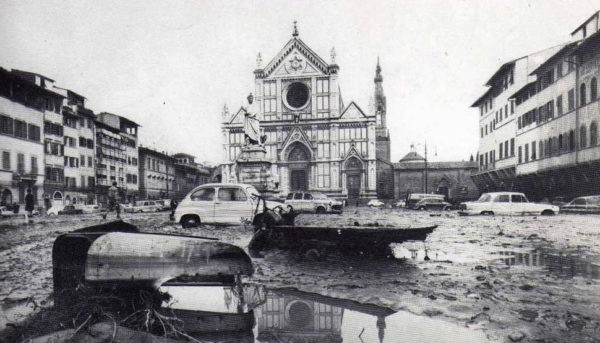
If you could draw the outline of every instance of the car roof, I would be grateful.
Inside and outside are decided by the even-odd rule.
[[[240,183],[207,183],[205,184],[200,185],[197,187],[226,187],[230,186],[249,187],[254,187],[253,185]]]
[[[487,192],[482,194],[497,195],[524,195],[524,193],[518,192]]]
[[[576,199],[591,199],[600,198],[600,195],[592,195],[590,196],[583,196],[575,198]]]

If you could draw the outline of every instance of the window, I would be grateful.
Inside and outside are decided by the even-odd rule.
[[[14,131],[13,130],[13,119],[7,116],[1,115],[0,116],[0,134],[7,134],[12,135]]]
[[[544,144],[543,140],[540,140],[539,143],[539,154],[540,158],[543,158],[544,154]]]
[[[88,139],[87,142],[87,148],[92,149],[94,148],[94,144],[92,139]]]
[[[40,127],[36,126],[37,125],[28,124],[28,139],[30,140],[39,142],[40,140]]]
[[[597,124],[595,121],[591,123],[590,128],[590,146],[596,146],[597,144],[598,132],[597,128]]]
[[[586,88],[585,83],[582,83],[580,86],[580,106],[582,106],[586,104]]]
[[[591,101],[595,101],[597,98],[597,81],[596,77],[593,77],[591,81],[590,88],[590,99]]]
[[[529,162],[529,143],[526,143],[524,147],[524,152],[525,162]]]
[[[563,135],[561,134],[559,134],[558,139],[558,148],[561,152],[564,148],[564,142]]]
[[[501,160],[503,157],[503,143],[499,143],[499,156]]]
[[[202,188],[193,193],[190,198],[194,201],[213,201],[215,193],[215,189],[213,188]]]
[[[85,165],[85,157],[84,155],[80,155],[80,166],[84,167]]]
[[[514,203],[524,203],[528,202],[526,198],[523,195],[519,194],[514,194],[512,195],[511,196],[511,201]]]
[[[25,172],[25,163],[24,154],[20,153],[18,153],[17,156],[17,172],[20,174],[24,174]]]
[[[10,162],[10,152],[6,151],[3,151],[2,156],[2,168],[6,170],[9,170],[11,165]]]
[[[222,201],[246,201],[247,199],[246,195],[241,188],[220,188],[218,194],[218,199]]]
[[[322,163],[317,165],[317,187],[322,188],[329,188],[330,186],[330,171],[329,164],[325,163]]]
[[[294,196],[294,200],[302,200],[303,194],[301,193],[295,193]]]
[[[506,159],[509,155],[509,142],[507,139],[504,143],[504,155]]]
[[[572,130],[570,130],[569,135],[569,150],[573,151],[575,148],[575,142],[574,131]]]
[[[537,145],[535,141],[531,142],[531,159],[534,160],[536,159],[536,147]]]
[[[520,145],[518,148],[518,163],[522,163],[522,148]]]
[[[507,118],[508,116],[508,104],[506,104],[504,110],[504,118]]]
[[[23,121],[18,120],[14,120],[14,134],[16,137],[23,138],[27,139],[27,124]]]
[[[569,111],[574,109],[575,104],[574,95],[574,89],[572,89],[568,91],[568,109]]]
[[[312,194],[308,193],[305,193],[304,196],[304,200],[313,200],[313,198]]]
[[[317,158],[329,158],[330,146],[330,144],[328,143],[318,143],[317,146]]]
[[[511,156],[514,156],[515,155],[515,151],[514,146],[515,148],[515,143],[514,138],[511,138],[510,143]]]
[[[37,157],[35,156],[31,156],[31,174],[37,174],[38,172],[38,168]]]
[[[562,101],[562,95],[559,95],[556,99],[556,105],[557,115],[559,116],[563,114]]]
[[[93,167],[93,160],[91,156],[88,156],[87,159],[87,166],[89,167]]]
[[[585,148],[587,145],[587,129],[585,125],[581,125],[580,130],[580,148]]]
[[[493,201],[494,202],[508,203],[510,202],[509,195],[507,194],[501,194],[497,196]]]
[[[317,93],[328,93],[329,91],[329,80],[327,79],[318,79],[316,84],[317,88]]]
[[[480,129],[480,137],[483,138],[484,134],[484,130],[482,126]]]

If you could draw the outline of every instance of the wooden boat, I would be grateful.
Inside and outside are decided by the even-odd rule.
[[[168,280],[180,278],[196,281],[210,281],[226,283],[232,283],[237,275],[252,275],[253,269],[250,258],[241,248],[221,242],[213,238],[165,234],[142,233],[133,225],[119,221],[85,228],[59,236],[55,241],[53,247],[53,274],[55,290],[77,287],[79,283],[104,283],[119,287],[142,286],[156,287]]]

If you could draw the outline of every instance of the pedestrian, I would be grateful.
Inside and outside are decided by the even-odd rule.
[[[31,189],[27,188],[27,193],[25,197],[25,223],[29,223],[29,216],[33,216],[34,204],[34,197],[32,193],[31,194]]]
[[[120,219],[120,207],[117,201],[119,190],[117,186],[117,182],[113,181],[112,185],[108,190],[107,194],[108,200],[108,204],[106,209],[104,213],[103,214],[103,218],[106,219],[107,217],[108,212],[115,211],[117,215],[117,219]]]
[[[170,218],[172,220],[174,220],[175,211],[177,207],[178,203],[176,199],[172,199],[170,203],[170,207],[171,211]]]

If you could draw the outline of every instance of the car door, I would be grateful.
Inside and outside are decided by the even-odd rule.
[[[304,193],[303,198],[303,207],[304,211],[309,212],[315,212],[316,208],[314,199],[312,194],[308,193]]]
[[[498,194],[492,199],[491,206],[491,210],[494,214],[503,215],[510,214],[511,212],[511,208],[510,195],[508,194]]]
[[[203,187],[193,192],[190,196],[190,201],[182,201],[181,205],[183,214],[194,214],[199,216],[201,223],[214,223],[215,220],[214,215],[215,197],[216,189],[213,187]]]
[[[246,193],[239,187],[231,186],[229,187],[220,187],[219,186],[214,208],[214,213],[215,223],[230,225],[241,225],[243,220],[251,220],[253,207]]]
[[[295,192],[297,193],[294,193],[293,201],[294,199],[294,204],[293,208],[297,211],[304,212],[306,211],[303,198],[303,193],[299,192]]]
[[[522,215],[532,211],[532,209],[527,206],[528,204],[526,199],[523,195],[519,194],[512,194],[511,197],[511,212],[516,214],[520,214]]]
[[[585,198],[577,198],[567,205],[568,212],[578,213],[582,213],[586,211],[587,209],[587,203]]]

